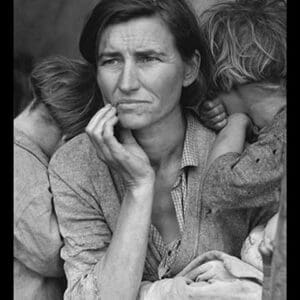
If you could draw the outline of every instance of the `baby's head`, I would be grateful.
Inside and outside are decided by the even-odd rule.
[[[244,242],[241,251],[241,259],[245,262],[252,265],[258,269],[262,271],[263,269],[263,263],[261,255],[259,251],[259,246],[261,243],[263,239],[264,235],[264,226],[260,225],[259,225],[252,230]]]
[[[262,271],[263,269],[263,256],[272,256],[273,249],[273,245],[275,238],[278,220],[278,212],[267,222],[266,226],[260,225],[256,226],[250,233],[244,242],[241,251],[241,259],[246,262],[254,266],[258,269]],[[264,253],[268,251],[270,253]]]
[[[285,90],[286,80],[286,1],[280,0],[236,0],[217,3],[203,13],[200,18],[209,44],[215,68],[213,77],[214,89],[218,92],[227,92],[239,85],[260,83],[269,87],[277,87]]]

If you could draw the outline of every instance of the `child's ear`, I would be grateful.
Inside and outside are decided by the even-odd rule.
[[[185,63],[184,78],[183,83],[183,87],[187,87],[193,83],[196,79],[198,76],[198,74],[200,66],[201,61],[201,57],[198,51],[196,50],[191,60],[190,61]]]

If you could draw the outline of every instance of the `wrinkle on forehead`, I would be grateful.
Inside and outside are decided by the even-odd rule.
[[[103,51],[117,51],[121,49],[132,52],[141,50],[150,49],[157,51],[165,51],[169,50],[170,46],[176,50],[173,37],[167,26],[164,23],[159,17],[152,17],[150,18],[140,18],[135,20],[131,20],[125,23],[118,24],[107,27],[102,36],[99,45],[99,54]]]

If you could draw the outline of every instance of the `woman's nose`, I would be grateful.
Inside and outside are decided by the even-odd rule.
[[[138,75],[136,67],[133,62],[129,62],[124,64],[124,67],[121,74],[120,73],[119,84],[119,89],[124,93],[129,93],[138,89],[139,89],[140,85],[139,78],[138,80]]]

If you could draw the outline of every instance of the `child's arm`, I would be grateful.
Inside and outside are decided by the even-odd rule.
[[[220,131],[215,141],[212,149],[208,159],[208,168],[214,160],[220,156],[227,153],[233,152],[238,153],[242,153],[244,146],[246,138],[247,131],[248,131],[251,125],[250,118],[246,114],[242,113],[234,113],[228,117],[227,125]]]
[[[286,122],[285,111],[283,111],[275,117],[273,123],[269,126],[262,129],[256,141],[246,145],[242,152],[229,152],[222,155],[212,153],[209,159],[209,168],[207,168],[202,187],[202,198],[205,205],[214,209],[232,209],[262,207],[266,205],[277,204],[276,194],[280,188],[280,184],[283,173],[283,157],[285,152],[286,138]]]

